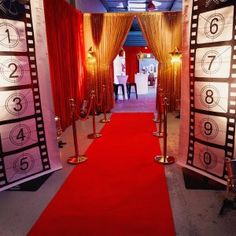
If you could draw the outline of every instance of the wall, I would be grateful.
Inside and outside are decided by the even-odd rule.
[[[83,12],[99,13],[100,12],[107,12],[105,8],[99,0],[93,0],[91,5],[91,1],[87,0],[75,0],[76,6],[76,8]]]

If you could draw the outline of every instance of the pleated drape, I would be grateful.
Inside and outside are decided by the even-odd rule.
[[[159,62],[158,69],[158,79],[161,86],[168,98],[169,102],[169,109],[174,110],[175,108],[176,100],[180,98],[181,67],[181,65],[171,65],[171,58],[169,53],[173,51],[176,47],[181,51],[182,39],[182,21],[181,23],[182,16],[182,12],[155,12],[151,13],[149,12],[147,13],[141,13],[137,14],[137,18],[142,31],[150,49],[156,58]]]
[[[102,85],[104,84],[106,87],[106,92],[105,96],[106,100],[106,109],[108,110],[112,109],[114,104],[113,93],[113,82],[114,80],[112,70],[112,64],[115,57],[116,57],[124,43],[132,23],[134,15],[127,13],[99,13],[95,14],[84,14],[84,29],[85,51],[85,55],[89,50],[93,50],[93,58],[86,56],[86,82],[87,98],[92,90],[96,91],[95,92],[97,101],[100,101],[101,97]]]
[[[50,70],[53,97],[56,115],[60,117],[62,126],[63,130],[64,129],[71,124],[71,119],[69,103],[69,98],[74,98],[78,106],[79,106],[84,96],[84,58],[83,25],[83,15],[65,1],[51,0],[44,0],[47,36],[49,56]]]

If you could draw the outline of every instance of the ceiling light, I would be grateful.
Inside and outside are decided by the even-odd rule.
[[[147,11],[154,11],[156,8],[153,2],[152,1],[148,3],[147,7]]]

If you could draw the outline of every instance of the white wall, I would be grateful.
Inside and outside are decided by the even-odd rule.
[[[107,12],[105,8],[100,1],[101,0],[91,0],[93,1],[85,0],[75,0],[76,4],[76,8],[83,12],[99,13],[103,12]]]

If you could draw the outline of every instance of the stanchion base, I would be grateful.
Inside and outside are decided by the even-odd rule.
[[[158,123],[160,122],[160,120],[155,118],[153,118],[153,122]]]
[[[68,158],[67,163],[77,165],[75,164],[79,164],[86,161],[87,159],[87,157],[82,155],[82,156],[75,157],[77,156],[75,156]]]
[[[155,131],[157,132],[153,132],[153,135],[157,137],[162,138],[164,137],[164,133],[162,132]]]
[[[92,133],[94,134],[90,134],[86,137],[89,139],[93,139],[100,138],[102,135],[99,133]]]
[[[178,113],[175,117],[176,119],[180,119],[180,113]]]
[[[154,157],[154,159],[155,161],[161,164],[171,164],[175,162],[175,160],[173,156],[169,156],[163,157],[165,156],[158,156],[160,155]]]
[[[110,119],[104,119],[100,120],[100,123],[109,123],[110,121]]]
[[[155,119],[154,117],[153,122],[158,123],[160,123],[160,121],[164,122],[164,119],[159,120],[161,119]]]

